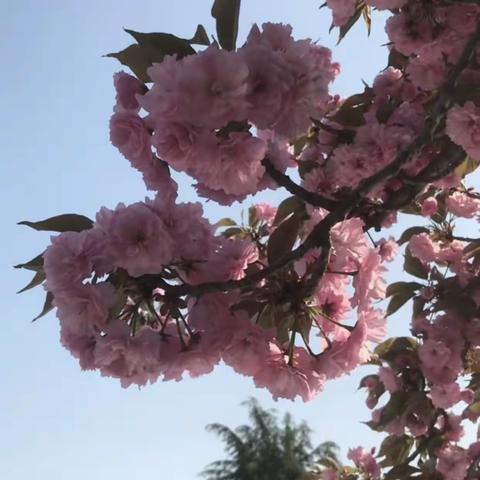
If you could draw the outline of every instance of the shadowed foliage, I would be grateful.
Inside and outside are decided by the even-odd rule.
[[[290,414],[286,414],[282,420],[278,419],[276,412],[264,410],[256,400],[252,399],[244,404],[249,410],[250,425],[241,425],[233,430],[224,425],[216,423],[206,426],[208,430],[218,435],[224,443],[228,459],[214,461],[202,472],[202,476],[208,480],[299,480],[317,464],[327,459],[338,462],[337,456],[338,446],[332,442],[325,442],[313,449],[310,437],[311,431],[305,422],[295,423]]]

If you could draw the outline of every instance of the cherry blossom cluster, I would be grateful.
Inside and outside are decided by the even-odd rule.
[[[263,25],[263,30],[253,27],[244,46],[234,53],[211,46],[197,54],[178,59],[174,56],[168,56],[160,63],[153,65],[148,71],[153,83],[149,91],[142,95],[144,84],[123,72],[116,76],[117,98],[116,111],[111,120],[111,140],[138,170],[143,172],[147,185],[155,191],[162,187],[164,169],[153,173],[152,159],[156,154],[174,170],[187,173],[197,181],[196,188],[199,195],[227,204],[273,185],[261,162],[266,156],[282,172],[294,164],[286,149],[288,139],[295,138],[307,130],[313,118],[321,118],[329,108],[331,100],[327,87],[338,73],[339,65],[331,62],[331,51],[308,40],[296,41],[291,37],[291,27],[268,23]],[[141,106],[148,114],[144,119],[137,114]],[[257,130],[255,135],[249,131],[253,126]]]
[[[194,377],[210,372],[221,359],[241,374],[251,376],[258,387],[267,387],[275,397],[293,398],[299,394],[306,402],[321,390],[326,379],[338,377],[369,358],[368,343],[382,340],[385,332],[384,312],[374,308],[373,303],[385,297],[384,262],[392,258],[395,245],[391,240],[371,248],[358,218],[336,224],[331,233],[332,249],[328,265],[329,272],[322,279],[308,302],[294,308],[288,296],[281,305],[283,328],[295,328],[305,337],[311,328],[316,338],[302,347],[294,344],[295,332],[283,339],[275,328],[279,313],[271,311],[269,295],[278,295],[269,281],[265,282],[261,308],[252,315],[247,306],[243,307],[238,292],[207,294],[199,298],[188,298],[187,303],[167,296],[171,280],[188,282],[193,285],[209,282],[243,279],[250,268],[267,261],[263,242],[246,238],[229,238],[214,235],[214,227],[204,218],[200,204],[176,204],[172,197],[158,197],[128,206],[121,204],[114,210],[101,208],[93,228],[79,232],[66,232],[52,239],[52,244],[43,255],[47,290],[52,293],[60,322],[62,343],[77,357],[83,369],[98,369],[102,374],[119,378],[124,386],[132,384],[144,385],[159,378],[180,380],[185,372]],[[275,212],[269,205],[253,206],[252,216],[255,227],[249,227],[250,235],[262,236],[261,230],[272,231]],[[307,260],[298,262],[287,280],[298,283],[319,253],[311,252]],[[354,308],[359,318],[355,325],[347,324]],[[314,347],[319,354],[311,354]]]
[[[243,47],[228,50],[215,43],[196,53],[187,40],[169,36],[168,53],[151,50],[166,34],[145,34],[129,51],[143,55],[130,64],[136,76],[121,72],[114,75],[116,101],[110,123],[110,141],[139,173],[154,197],[139,203],[101,209],[89,225],[56,228],[57,222],[45,222],[59,232],[42,256],[23,266],[38,271],[60,319],[62,344],[78,359],[82,368],[120,379],[123,386],[206,375],[221,361],[279,398],[311,400],[328,380],[350,373],[356,366],[369,362],[380,366],[378,373],[366,376],[360,385],[368,391],[367,406],[373,410],[370,427],[389,434],[376,454],[361,447],[348,452],[354,467],[322,469],[323,480],[380,479],[385,468],[399,469],[395,478],[478,478],[479,444],[461,447],[464,420],[476,421],[480,413],[480,239],[456,235],[456,218],[478,225],[480,197],[464,180],[480,163],[480,7],[469,2],[400,0],[326,0],[342,36],[361,16],[369,18],[371,8],[392,11],[387,21],[389,64],[363,92],[348,98],[329,94],[329,86],[340,70],[329,50],[308,40],[293,40],[291,26],[266,23],[252,28]],[[263,190],[283,187],[291,194],[277,206],[255,203],[248,208],[248,221],[225,218],[214,224],[204,217],[200,203],[179,203],[176,180],[177,171],[190,177],[199,196],[226,206]],[[384,340],[387,318],[410,300],[413,305],[412,336]],[[408,230],[398,239],[374,234],[395,224],[398,212],[417,215],[421,224]],[[386,266],[402,248],[405,271],[417,280],[385,284]],[[157,60],[140,72],[135,71],[153,55]],[[171,54],[172,43],[182,46],[177,54]],[[155,43],[140,43],[152,35]],[[390,298],[386,312],[381,301]]]

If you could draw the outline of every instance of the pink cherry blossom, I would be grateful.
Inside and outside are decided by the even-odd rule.
[[[333,25],[338,26],[342,26],[354,15],[355,11],[355,0],[327,0],[326,5],[332,10],[333,18]]]
[[[330,98],[328,94],[328,84],[333,81],[338,72],[338,64],[331,63],[331,50],[313,44],[309,41],[294,41],[291,35],[291,27],[267,23],[262,25],[263,31],[254,25],[248,36],[246,44],[240,51],[250,70],[248,98],[250,105],[249,117],[260,129],[271,129],[283,136],[290,138],[305,132],[310,124],[312,117],[319,118],[324,113]]]
[[[106,235],[106,248],[114,265],[125,269],[133,276],[138,276],[149,273],[159,273],[165,265],[171,262],[173,255],[173,240],[161,218],[156,214],[144,203],[137,203],[129,206],[119,204],[115,210],[109,210],[104,207],[98,213],[96,219],[96,226]]]
[[[435,197],[428,197],[422,202],[421,207],[421,211],[422,215],[431,217],[437,213],[438,205],[438,203]]]
[[[412,255],[420,260],[425,263],[433,262],[437,257],[440,251],[439,246],[433,242],[427,233],[421,233],[412,236],[409,243],[409,248]]]
[[[393,370],[385,367],[381,367],[378,374],[380,380],[388,392],[393,393],[401,389],[401,384],[398,378]]]
[[[448,383],[450,384],[437,385],[433,385],[431,390],[431,394],[432,403],[437,407],[441,408],[446,409],[451,407],[460,401],[461,397],[460,388],[457,383]]]
[[[469,101],[462,106],[458,105],[453,106],[449,111],[447,117],[446,132],[453,142],[459,145],[475,160],[480,161],[480,107],[476,106],[473,102]]]
[[[469,464],[466,451],[460,447],[454,446],[447,446],[438,451],[438,460],[437,469],[443,476],[444,480],[457,480],[464,479],[466,474],[467,470]]]
[[[293,399],[298,395],[306,402],[310,400],[323,388],[324,376],[310,369],[311,358],[305,350],[301,348],[296,348],[290,365],[287,354],[286,356],[275,344],[270,343],[270,351],[266,359],[266,364],[257,371],[254,376],[255,385],[259,388],[265,387],[271,392],[274,399],[282,398]]]
[[[267,203],[260,203],[253,206],[255,214],[256,219],[270,225],[272,224],[276,214],[277,209],[271,205]]]
[[[353,461],[355,465],[367,474],[373,480],[379,480],[381,472],[379,466],[371,453],[367,452],[361,447],[357,447],[357,448],[349,450],[346,457]]]
[[[150,67],[148,72],[153,81],[153,85],[150,91],[145,94],[141,101],[141,105],[152,117],[150,121],[154,123],[159,119],[186,122],[198,127],[215,128],[220,128],[224,126],[230,121],[243,121],[247,116],[248,104],[246,100],[247,82],[249,71],[239,54],[211,46],[196,55],[188,56],[176,61],[172,56]]]
[[[114,74],[114,84],[116,92],[116,104],[115,109],[116,111],[125,110],[130,110],[134,112],[139,112],[140,106],[136,97],[137,94],[141,95],[145,93],[147,89],[143,83],[133,76],[122,71]]]
[[[142,118],[135,113],[130,111],[120,111],[114,113],[110,120],[110,138],[113,145],[117,147],[122,154],[130,161],[135,168],[141,170],[140,166],[144,162],[146,157],[152,157],[150,135],[145,123]]]
[[[81,232],[65,232],[51,239],[51,244],[43,254],[44,264],[44,269],[47,279],[46,288],[58,296],[64,291],[77,287],[85,279],[91,274],[94,267],[94,256],[102,251],[101,240],[101,236],[97,235],[93,230],[85,230]]]
[[[408,1],[409,0],[366,0],[367,4],[374,7],[379,10],[391,9],[399,9],[406,5]]]
[[[468,218],[472,218],[480,214],[480,199],[474,198],[468,194],[457,191],[453,193],[447,197],[445,203],[448,210],[455,215],[459,217]]]

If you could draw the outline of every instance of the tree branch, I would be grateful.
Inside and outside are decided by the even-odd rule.
[[[267,156],[262,161],[262,163],[270,177],[278,184],[293,194],[312,206],[324,208],[331,211],[338,203],[338,202],[309,191],[294,182],[289,176],[282,173],[275,168]]]
[[[435,132],[452,103],[452,97],[458,80],[463,70],[468,66],[475,52],[475,47],[480,39],[480,25],[466,45],[458,63],[452,71],[444,85],[421,133],[389,164],[370,177],[362,180],[357,188],[344,200],[336,203],[336,208],[317,224],[301,245],[275,262],[263,269],[238,280],[232,280],[221,282],[208,282],[196,285],[185,284],[181,285],[163,286],[167,296],[177,296],[190,295],[199,296],[209,293],[246,288],[255,288],[258,282],[277,272],[296,260],[300,259],[312,248],[326,246],[328,250],[330,230],[335,224],[349,217],[351,212],[359,203],[375,186],[397,175],[405,164],[417,153],[429,143],[434,136]],[[284,175],[277,171],[281,175],[283,180]]]

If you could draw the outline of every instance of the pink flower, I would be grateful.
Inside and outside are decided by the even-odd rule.
[[[271,205],[267,203],[260,203],[255,205],[251,208],[254,208],[255,216],[257,220],[264,222],[268,225],[272,224],[276,214],[277,209]]]
[[[383,155],[379,148],[374,148],[367,146],[351,144],[352,145],[342,145],[335,149],[333,155],[330,160],[328,172],[330,180],[335,188],[340,188],[344,187],[352,189],[356,188],[362,179],[369,177],[381,168],[385,163]]]
[[[84,332],[80,333],[75,329],[71,329],[69,325],[61,324],[60,333],[60,342],[71,354],[71,355],[79,360],[80,367],[84,370],[92,370],[96,368],[94,354],[96,343],[96,336],[95,332],[92,328],[88,329],[86,328]]]
[[[163,371],[159,353],[161,346],[161,342],[158,334],[148,327],[143,327],[134,337],[130,336],[129,328],[118,320],[111,324],[106,336],[98,339],[95,349],[95,365],[100,371],[103,376],[108,376],[120,379],[121,384],[124,388],[134,384],[141,386],[155,382]]]
[[[97,233],[92,230],[85,230],[81,232],[65,232],[51,239],[52,243],[47,249],[43,255],[44,261],[44,270],[47,278],[46,283],[46,288],[57,296],[61,295],[65,291],[78,287],[82,282],[86,278],[90,275],[94,267],[94,257],[102,251],[101,238]]]
[[[183,122],[159,121],[156,126],[152,140],[159,156],[169,164],[175,170],[193,174],[195,163],[201,160],[202,156],[207,155],[211,155],[211,151],[214,151],[217,142],[215,136],[209,130],[191,125]]]
[[[450,195],[446,199],[446,206],[449,211],[456,216],[466,218],[472,218],[476,216],[480,213],[480,200],[461,192],[457,191]]]
[[[362,311],[358,313],[358,318],[357,322],[364,323],[365,327],[365,341],[376,342],[376,343],[381,342],[384,338],[386,334],[386,322],[385,315],[383,311],[379,309],[371,309]]]
[[[417,258],[424,263],[429,263],[436,260],[439,254],[440,250],[437,244],[432,241],[430,237],[427,233],[420,233],[412,236],[409,243],[409,249],[412,255]]]
[[[141,170],[141,166],[145,161],[146,157],[151,158],[152,155],[151,150],[150,135],[144,122],[136,113],[129,111],[120,111],[114,113],[110,120],[110,138],[113,145],[117,147],[124,157],[128,159],[136,169]]]
[[[160,217],[156,214],[144,203],[136,203],[129,206],[121,204],[113,211],[104,207],[97,213],[96,224],[106,235],[106,247],[115,266],[126,269],[133,276],[139,276],[148,273],[152,274],[161,272],[164,266],[171,262],[174,257],[174,242]]]
[[[182,379],[184,374],[188,372],[189,377],[196,378],[209,373],[213,371],[214,367],[220,362],[220,350],[213,348],[215,344],[206,344],[205,339],[200,336],[200,341],[196,340],[189,345],[187,349],[177,349],[176,354],[170,357],[168,362],[165,366],[163,371],[164,377],[164,381],[174,380],[178,382]]]
[[[421,207],[421,211],[422,215],[431,217],[437,213],[438,205],[438,203],[435,197],[427,197],[422,203]]]
[[[372,87],[376,96],[380,98],[384,97],[393,96],[397,96],[403,84],[404,84],[402,71],[393,67],[389,67],[381,73],[375,77]]]
[[[354,276],[353,283],[355,289],[355,293],[351,303],[362,311],[366,309],[376,300],[380,300],[385,298],[386,288],[386,284],[382,275],[386,272],[386,268],[382,264],[382,260],[379,254],[374,250],[371,249],[359,267],[358,273]]]
[[[173,260],[184,263],[205,262],[213,252],[217,245],[217,241],[214,237],[214,227],[210,223],[203,215],[203,209],[200,203],[185,203],[173,204],[167,197],[166,201],[159,196],[152,202],[146,202],[160,218],[175,244],[174,255]]]
[[[197,127],[210,128],[221,128],[231,121],[241,121],[246,119],[248,104],[246,100],[248,69],[241,56],[237,53],[219,49],[212,46],[195,55],[188,56],[179,60],[169,57],[149,68],[148,72],[153,81],[153,85],[150,91],[145,94],[141,101],[142,107],[150,113],[150,120],[155,126],[158,121],[167,120],[190,124]]]
[[[205,186],[215,190],[223,190],[226,194],[241,195],[255,193],[259,182],[263,175],[265,170],[261,162],[266,155],[266,146],[265,142],[247,133],[236,132],[229,135],[229,137],[217,142],[216,148],[199,161],[191,165],[194,177]]]
[[[417,56],[409,61],[406,71],[408,77],[414,85],[419,87],[427,91],[433,90],[441,86],[446,80],[448,72],[441,50],[435,45],[430,44],[423,47],[417,52]]]
[[[475,160],[480,161],[480,107],[476,106],[473,102],[469,101],[462,106],[458,105],[453,106],[449,111],[447,115],[446,128],[446,132],[453,142],[459,145]]]
[[[116,92],[116,104],[115,111],[128,110],[138,113],[140,106],[136,98],[136,94],[143,95],[147,90],[144,84],[135,77],[122,71],[114,74],[114,84]]]
[[[331,62],[331,53],[328,49],[312,44],[309,40],[299,41],[292,40],[290,26],[267,23],[262,25],[263,32],[255,24],[250,32],[245,45],[240,51],[250,70],[248,98],[250,105],[249,118],[259,129],[271,129],[281,136],[292,138],[306,131],[311,123],[311,117],[320,118],[324,112],[329,101],[328,84],[333,81],[338,71],[338,65]]]
[[[461,416],[457,415],[449,414],[447,418],[443,420],[443,423],[447,423],[445,424],[446,429],[445,438],[452,442],[459,442],[464,435],[464,429],[462,425],[463,419]]]
[[[327,350],[319,357],[315,360],[314,368],[318,373],[326,375],[327,379],[335,378],[348,373],[361,363],[367,360],[370,356],[366,343],[367,327],[364,320],[359,318],[355,327],[346,340],[338,341],[333,341],[331,347]]]
[[[196,283],[208,281],[215,281],[238,280],[244,277],[248,265],[258,260],[258,251],[256,245],[247,239],[220,239],[217,244],[215,249],[211,249],[209,258],[205,261],[201,262],[197,265],[192,265],[192,270],[188,272],[190,282]]]
[[[391,16],[386,23],[385,29],[387,34],[395,49],[399,52],[408,56],[419,51],[420,48],[432,41],[432,29],[428,21],[423,18],[414,18],[415,14],[421,15],[420,12],[415,12],[413,8],[410,13],[403,13]]]
[[[393,370],[382,366],[379,370],[379,376],[380,380],[384,385],[386,390],[391,393],[395,393],[396,391],[400,390],[401,386],[400,381]]]
[[[424,344],[419,347],[418,352],[421,361],[423,366],[430,367],[439,367],[446,366],[449,362],[452,355],[451,351],[445,343],[437,340],[427,339]]]
[[[342,26],[354,15],[355,11],[355,0],[327,0],[326,5],[332,10],[333,20],[333,26]]]
[[[97,331],[104,330],[110,317],[110,310],[113,306],[115,302],[115,289],[111,284],[103,282],[95,284],[81,284],[64,296],[57,296],[54,301],[61,324],[67,326],[70,333],[74,332],[80,335],[95,329]]]
[[[347,454],[347,458],[353,461],[357,468],[359,468],[364,472],[369,475],[372,480],[379,480],[380,478],[381,471],[379,466],[371,453],[367,452],[361,447],[357,447],[357,448],[349,450]]]
[[[393,237],[391,237],[387,240],[382,238],[378,243],[378,252],[381,258],[382,262],[392,262],[395,258],[399,251],[399,247]]]
[[[222,355],[223,361],[234,369],[238,373],[249,376],[254,376],[263,367],[270,352],[270,342],[272,338],[272,334],[255,325],[250,325],[235,331],[234,336],[229,347],[226,348]]]
[[[302,348],[295,348],[291,366],[288,362],[288,357],[279,349],[277,345],[270,343],[270,351],[265,363],[261,368],[254,376],[255,385],[259,388],[265,387],[271,392],[274,399],[283,398],[294,400],[297,395],[301,397],[304,402],[310,401],[323,387],[325,377],[312,370],[310,366],[311,358],[309,354]]]
[[[340,271],[351,268],[354,269],[358,268],[364,256],[366,256],[369,250],[368,246],[368,242],[363,230],[364,222],[360,219],[356,218],[352,218],[336,224],[332,228],[330,232],[331,241],[333,249],[334,257],[332,261],[331,269],[335,271]]]
[[[395,9],[399,9],[406,5],[408,1],[409,0],[366,0],[366,4],[374,7],[379,10],[384,10],[389,9],[391,10]]]
[[[445,480],[457,480],[464,479],[468,468],[469,462],[466,451],[460,447],[448,445],[439,450],[438,455],[437,471],[442,474]]]
[[[159,191],[169,191],[172,196],[176,194],[177,185],[170,177],[168,166],[160,159],[154,155],[151,149],[151,137],[144,120],[132,111],[124,110],[120,110],[113,114],[110,121],[110,137],[113,145],[117,147],[124,157],[129,160],[132,166],[143,174],[143,179],[148,189]]]
[[[457,403],[461,400],[461,395],[460,388],[457,383],[453,382],[453,383],[434,385],[432,387],[430,397],[431,395],[432,402],[436,407],[446,409],[451,407]]]

